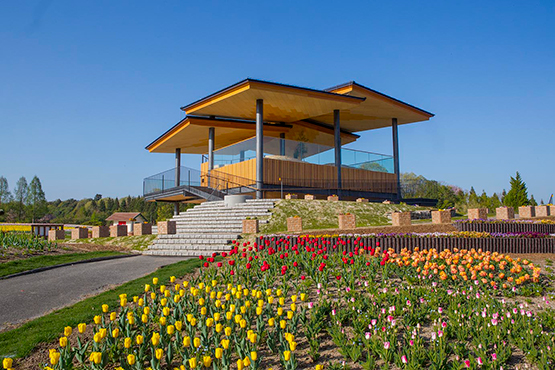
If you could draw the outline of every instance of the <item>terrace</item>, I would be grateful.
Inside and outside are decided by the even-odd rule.
[[[284,191],[305,194],[326,195],[337,194],[343,199],[362,197],[377,200],[400,200],[398,125],[428,120],[432,114],[366,87],[352,82],[326,90],[318,90],[251,79],[247,79],[182,108],[188,115],[145,148],[151,152],[175,153],[176,162],[173,169],[146,178],[142,186],[146,200],[175,202],[177,209],[179,202],[197,202],[220,199],[226,194],[250,193],[259,198],[279,198]],[[360,136],[355,133],[385,127],[392,127],[393,156],[345,148],[347,144],[355,142]],[[200,170],[181,167],[181,153],[198,154],[203,157]]]

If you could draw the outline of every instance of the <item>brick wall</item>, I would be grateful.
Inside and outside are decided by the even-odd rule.
[[[158,235],[176,234],[176,222],[174,221],[161,221],[157,223],[158,229]]]
[[[48,231],[48,240],[50,241],[61,240],[65,239],[65,231],[63,230],[55,230],[53,229]]]
[[[535,216],[538,217],[546,217],[551,215],[550,210],[550,206],[542,205],[535,207]]]
[[[253,234],[255,234],[259,232],[259,220],[255,219],[246,219],[242,221],[242,233]]]
[[[135,223],[133,227],[133,234],[136,235],[151,235],[152,233],[152,224],[148,223]]]
[[[78,227],[80,228],[71,229],[71,239],[77,240],[78,239],[83,239],[88,238],[88,229],[83,227],[83,228]]]
[[[302,218],[300,217],[291,217],[287,218],[287,230],[290,232],[298,232],[302,231]]]
[[[496,208],[496,218],[499,220],[503,220],[514,219],[515,214],[514,212],[514,208],[512,207],[498,207],[500,208]]]
[[[393,212],[392,215],[392,225],[395,226],[410,226],[411,224],[411,212]]]
[[[96,226],[92,228],[92,238],[106,237],[110,236],[110,231],[108,226]]]
[[[472,209],[468,209],[468,219],[472,220],[475,219],[487,219],[488,213],[488,209],[486,208],[474,208]]]
[[[520,218],[530,218],[535,217],[535,207],[533,206],[521,206],[523,207],[519,207],[519,214]]]
[[[356,226],[356,216],[353,214],[339,214],[338,217],[339,229],[354,229]]]
[[[432,223],[437,224],[451,223],[451,211],[447,210],[443,211],[432,211]]]
[[[110,237],[116,237],[127,236],[127,225],[114,225],[110,226]]]

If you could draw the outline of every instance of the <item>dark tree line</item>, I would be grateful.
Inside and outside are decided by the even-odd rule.
[[[79,200],[74,199],[47,201],[40,181],[36,175],[29,184],[24,176],[19,179],[12,193],[6,178],[0,175],[0,207],[4,212],[0,217],[0,222],[38,222],[69,223],[95,225],[102,225],[106,223],[105,219],[115,212],[140,212],[147,220],[154,222],[171,218],[173,214],[173,205],[166,203],[146,202],[142,196],[130,196],[119,198],[104,197],[100,194],[96,194],[93,198],[87,198]]]

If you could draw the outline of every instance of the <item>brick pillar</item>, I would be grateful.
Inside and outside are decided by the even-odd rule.
[[[488,211],[488,209],[486,208],[474,208],[472,209],[468,209],[468,218],[469,220],[480,219],[487,219]]]
[[[339,201],[339,196],[335,195],[330,195],[332,196],[328,196],[327,199],[329,201]]]
[[[72,230],[71,231],[71,239],[75,240],[80,239],[84,239],[88,238],[88,229],[83,227],[79,227]]]
[[[395,226],[409,226],[412,224],[411,221],[411,212],[394,212],[391,214],[392,218],[392,225]]]
[[[437,224],[451,223],[451,211],[449,210],[445,210],[443,211],[432,211],[432,223]]]
[[[353,214],[340,214],[339,216],[338,214],[338,219],[339,229],[352,229],[356,228],[356,216]]]
[[[158,234],[161,235],[176,234],[176,222],[174,221],[161,221],[157,223],[158,229]]]
[[[127,225],[114,225],[110,226],[110,237],[116,237],[127,236]]]
[[[152,224],[148,223],[136,223],[134,224],[133,233],[135,235],[151,235],[152,233]]]
[[[551,215],[550,210],[550,206],[545,205],[535,206],[535,217],[546,217]]]
[[[290,232],[299,232],[303,230],[302,223],[302,218],[300,217],[288,217],[287,220],[287,231]]]
[[[499,220],[503,220],[514,219],[515,215],[513,207],[498,207],[500,208],[496,208],[496,218]]]
[[[110,235],[110,231],[108,226],[96,226],[92,228],[92,238],[109,237]]]
[[[48,241],[52,241],[61,240],[65,239],[65,232],[64,230],[56,229],[52,229],[48,231]]]
[[[535,217],[535,207],[533,206],[523,206],[519,207],[519,217],[522,218],[531,218]]]
[[[255,219],[244,219],[246,220],[242,220],[242,233],[249,234],[255,234],[259,232],[259,220]]]

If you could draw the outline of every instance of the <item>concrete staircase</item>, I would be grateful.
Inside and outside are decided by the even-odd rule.
[[[257,217],[270,216],[276,200],[267,199],[247,200],[247,202],[230,207],[225,207],[223,201],[205,202],[177,215],[171,219],[176,222],[177,233],[173,235],[159,235],[143,254],[151,255],[178,256],[189,256],[210,255],[214,252],[227,251],[231,249],[230,242],[239,238],[242,231],[242,220],[248,217]],[[268,220],[260,220],[259,224],[264,224]]]

